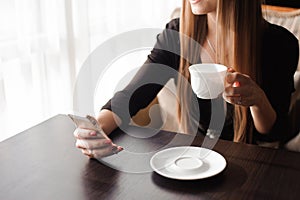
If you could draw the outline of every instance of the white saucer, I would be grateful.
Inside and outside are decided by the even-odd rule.
[[[224,157],[215,151],[204,148],[191,146],[183,146],[179,147],[175,147],[166,149],[156,153],[151,157],[150,164],[153,170],[164,177],[181,180],[191,180],[202,179],[210,177],[218,174],[224,170],[226,166],[226,161]]]

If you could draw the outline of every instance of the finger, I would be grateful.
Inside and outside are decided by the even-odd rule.
[[[238,73],[237,72],[233,72],[232,74],[232,72],[228,72],[226,75],[226,79],[225,79],[227,83],[231,84],[235,83],[233,82],[237,80],[236,79]]]
[[[238,105],[244,105],[244,104],[243,100],[241,96],[223,96],[223,97],[228,103]]]
[[[90,140],[82,139],[77,139],[75,144],[77,148],[86,149],[93,149],[102,148],[110,146],[113,146],[113,144],[111,140],[103,139],[88,139]]]
[[[241,96],[236,96],[232,97],[229,98],[231,98],[231,102],[237,105],[243,105],[243,100]]]
[[[117,146],[112,146],[114,147],[110,147],[99,149],[94,150],[86,149],[82,149],[82,153],[90,157],[97,158],[99,158],[111,155],[116,154],[123,150],[123,147]]]
[[[247,75],[236,72],[232,73],[227,73],[226,76],[226,82],[230,84],[239,84],[239,86],[244,85],[244,83],[246,83],[249,78],[249,76],[247,76]],[[234,82],[239,82],[237,83]]]
[[[114,146],[104,148],[98,149],[93,150],[92,153],[93,158],[97,158],[98,159],[109,156],[116,154],[123,150],[123,148],[119,146],[115,145],[112,145]]]
[[[95,158],[98,159],[109,156],[116,154],[117,154],[124,149],[123,148],[123,147],[118,146],[114,145],[116,146],[109,147],[98,149],[91,150],[89,149],[82,149],[81,152],[85,155],[91,158]]]
[[[237,87],[229,86],[230,87],[226,87],[224,91],[225,95],[228,96],[245,96],[245,89],[241,87]]]
[[[227,72],[231,72],[232,73],[236,71],[231,67],[228,67],[227,70]]]
[[[100,139],[104,139],[104,138],[98,131],[94,130],[80,128],[76,128],[74,132],[73,133],[76,138],[81,139],[95,139],[99,138]]]
[[[91,158],[95,157],[93,156],[93,152],[91,150],[87,149],[81,149],[82,153],[87,156]]]

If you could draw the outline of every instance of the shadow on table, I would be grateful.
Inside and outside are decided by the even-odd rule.
[[[118,178],[118,174],[116,170],[109,167],[96,160],[92,159],[86,164],[84,171],[83,169],[82,174],[82,184],[83,186],[86,199],[99,199],[99,197],[103,198],[104,199],[109,198],[110,193],[111,194],[115,194],[115,191],[119,189],[118,187],[119,187],[117,183]]]
[[[171,191],[176,192],[176,191],[181,193],[185,192],[193,194],[199,194],[205,192],[224,192],[233,191],[239,188],[244,184],[247,179],[247,174],[243,168],[235,164],[229,163],[224,171],[216,176],[205,179],[197,180],[185,181],[166,178],[154,172],[153,171],[152,177],[152,181],[158,186]]]

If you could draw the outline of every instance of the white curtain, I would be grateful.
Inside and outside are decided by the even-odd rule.
[[[181,0],[60,0],[0,0],[0,141],[20,132],[46,119],[59,113],[66,113],[71,112],[72,108],[73,87],[76,76],[82,64],[88,55],[100,44],[111,37],[123,32],[141,28],[163,28],[168,21],[173,10],[181,5]]]

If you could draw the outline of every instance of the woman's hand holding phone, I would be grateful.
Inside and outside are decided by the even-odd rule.
[[[91,158],[100,159],[103,157],[109,156],[117,153],[123,150],[123,148],[113,143],[111,140],[104,132],[100,127],[97,121],[94,117],[90,116],[82,117],[73,115],[69,115],[69,116],[73,121],[76,125],[77,127],[73,133],[75,138],[76,138],[76,147],[80,149],[81,149],[82,153]]]

